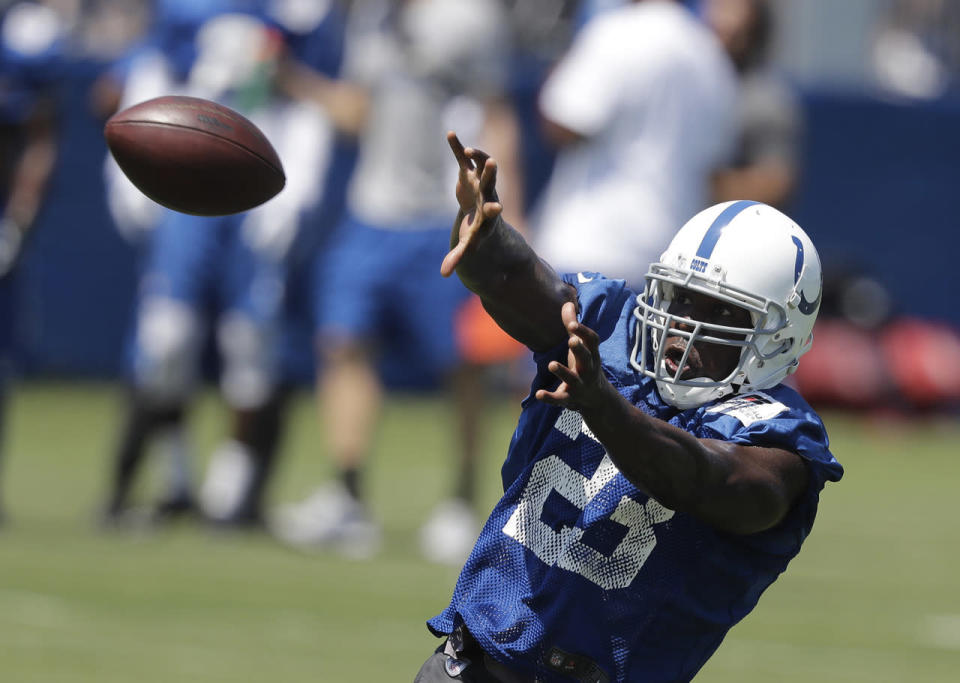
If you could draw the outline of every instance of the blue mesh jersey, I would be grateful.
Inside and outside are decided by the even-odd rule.
[[[622,282],[590,274],[563,277],[577,288],[581,321],[599,334],[605,375],[623,396],[644,412],[700,437],[790,450],[807,460],[809,488],[779,525],[757,534],[742,536],[721,532],[686,514],[670,510],[637,489],[616,468],[578,413],[527,398],[502,471],[504,494],[487,521],[459,577],[450,606],[427,623],[434,634],[445,634],[463,623],[491,657],[534,679],[559,682],[572,680],[558,670],[564,652],[591,659],[613,681],[689,681],[719,645],[729,628],[745,616],[795,555],[813,525],[819,494],[826,481],[838,481],[844,470],[829,451],[823,422],[795,391],[783,385],[682,411],[667,404],[657,394],[654,381],[635,371],[628,361],[633,340],[635,295]],[[551,359],[566,361],[565,345],[536,357],[538,371],[532,390],[559,384],[545,368]]]

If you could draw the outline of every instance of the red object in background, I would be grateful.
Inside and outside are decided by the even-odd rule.
[[[484,309],[479,296],[472,295],[461,307],[456,316],[455,323],[455,333],[458,347],[464,360],[473,363],[483,365],[512,361],[526,354],[527,348],[503,331]]]
[[[817,323],[814,329],[814,343],[810,351],[802,357],[792,381],[805,399],[813,405],[861,409],[882,408],[907,408],[926,411],[942,409],[960,403],[960,332],[946,324],[914,318],[895,319],[877,331],[867,331],[844,320],[826,319]]]
[[[249,210],[275,196],[285,186],[285,177],[281,161],[269,141],[253,123],[232,109],[204,99],[182,96],[163,96],[139,103],[113,115],[106,123],[104,133],[110,151],[125,175],[146,195],[158,203],[179,212],[198,215],[225,215]]]
[[[801,357],[798,369],[792,376],[794,384],[807,401],[812,404],[856,408],[867,408],[878,407],[887,401],[890,390],[889,377],[884,366],[885,362],[877,343],[875,335],[846,321],[837,319],[826,319],[818,322],[814,328],[814,341],[810,350]]]
[[[883,329],[879,342],[889,372],[901,396],[916,407],[929,409],[960,401],[960,333],[948,325],[912,318],[905,318],[894,321]]]

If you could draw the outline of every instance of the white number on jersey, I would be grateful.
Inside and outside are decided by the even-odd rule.
[[[669,520],[675,513],[652,498],[643,505],[624,495],[608,518],[628,528],[627,534],[611,554],[606,555],[583,543],[584,529],[565,526],[556,531],[541,519],[544,506],[551,492],[555,491],[580,510],[584,510],[590,502],[619,472],[606,453],[590,479],[571,468],[554,454],[536,463],[515,510],[503,528],[505,534],[515,539],[544,562],[577,573],[607,590],[630,586],[657,543],[653,525]],[[581,434],[596,440],[577,412],[564,410],[554,427],[574,440]]]

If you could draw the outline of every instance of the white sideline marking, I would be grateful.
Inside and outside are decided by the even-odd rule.
[[[960,651],[960,614],[948,614],[946,615],[928,615],[923,622],[920,631],[921,641],[925,644],[933,646],[941,649],[956,650]]]
[[[73,616],[73,612],[68,606],[66,601],[56,596],[36,592],[10,589],[0,591],[0,606],[2,606],[3,620],[12,623],[28,626],[41,627],[58,626]]]

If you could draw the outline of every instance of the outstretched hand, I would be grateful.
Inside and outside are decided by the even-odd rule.
[[[441,273],[445,278],[452,274],[468,249],[482,239],[483,234],[491,228],[502,211],[502,207],[497,196],[495,188],[497,169],[496,161],[487,154],[477,149],[463,147],[456,134],[452,131],[447,133],[447,139],[460,168],[456,190],[456,195],[463,217],[458,227],[458,239],[444,259],[441,266]]]
[[[599,337],[596,332],[577,320],[576,307],[573,302],[566,302],[561,308],[561,316],[568,335],[568,355],[567,366],[555,360],[549,363],[548,370],[561,380],[560,384],[553,392],[541,389],[536,392],[535,398],[551,405],[557,405],[579,411],[594,405],[600,398],[607,380],[602,371],[599,349]]]

